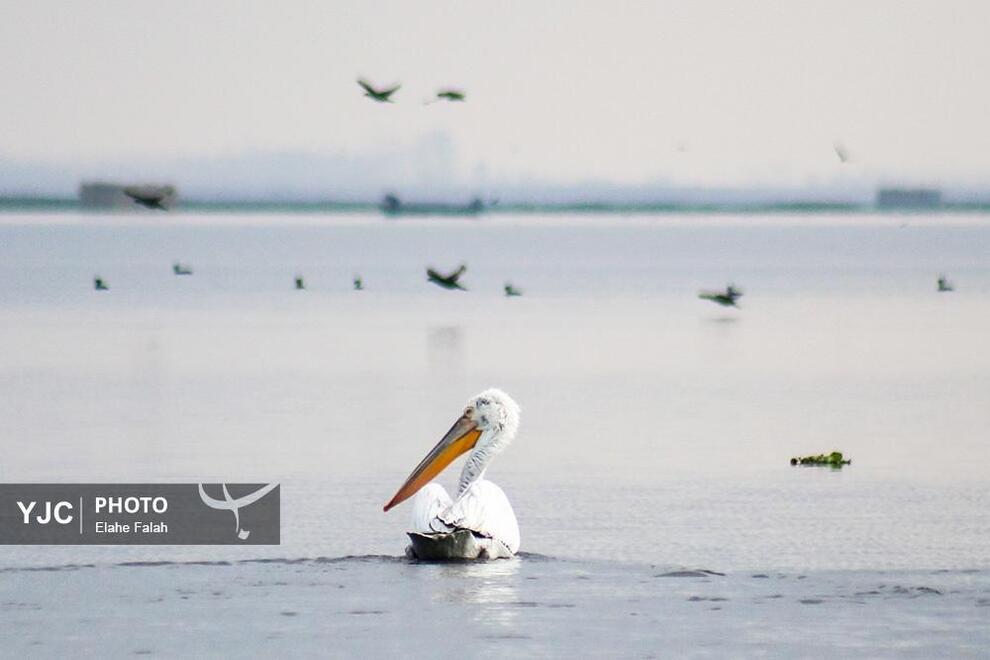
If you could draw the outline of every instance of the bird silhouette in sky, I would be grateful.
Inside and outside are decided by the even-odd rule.
[[[455,89],[449,88],[438,91],[436,95],[437,100],[445,100],[451,102],[464,102],[466,98],[465,92]]]
[[[852,157],[848,149],[840,142],[836,141],[833,145],[834,152],[842,164],[846,164],[852,162]]]
[[[365,96],[370,98],[380,103],[392,103],[391,96],[402,86],[398,84],[390,88],[384,89],[377,89],[365,80],[360,79],[356,82],[365,90]]]

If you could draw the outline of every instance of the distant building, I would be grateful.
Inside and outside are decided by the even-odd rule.
[[[930,188],[881,188],[877,190],[876,201],[876,206],[881,209],[928,209],[941,207],[942,203],[941,190]]]
[[[117,210],[137,210],[143,208],[134,199],[126,194],[125,190],[139,195],[152,197],[161,196],[163,205],[167,207],[174,206],[177,200],[177,191],[173,185],[136,184],[120,184],[104,182],[83,182],[79,189],[79,198],[81,205],[84,209]]]

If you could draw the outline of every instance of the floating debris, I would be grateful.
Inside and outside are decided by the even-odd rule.
[[[654,575],[655,578],[691,578],[695,577],[704,578],[714,576],[718,576],[725,577],[725,573],[704,569],[685,569],[681,570],[676,570]]]
[[[834,451],[829,454],[822,454],[791,458],[789,463],[793,466],[799,465],[822,466],[827,466],[835,468],[841,468],[842,466],[851,464],[851,459],[844,459],[842,452]]]

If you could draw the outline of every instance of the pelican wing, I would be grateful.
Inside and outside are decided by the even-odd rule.
[[[411,532],[424,535],[452,534],[462,530],[467,530],[478,536],[497,541],[514,555],[520,547],[520,535],[515,515],[505,493],[495,484],[486,480],[480,480],[473,483],[457,501],[453,502],[443,487],[435,483],[430,483],[418,492],[414,501],[411,523]]]
[[[492,482],[483,479],[475,482],[449,507],[438,516],[439,520],[450,528],[470,530],[478,535],[496,540],[505,545],[514,555],[520,547],[520,535],[515,515],[510,503],[501,488]]]
[[[444,488],[435,482],[431,482],[425,486],[417,493],[412,510],[410,524],[410,531],[426,534],[430,533],[447,532],[453,531],[439,520],[439,515],[452,505],[452,501]]]

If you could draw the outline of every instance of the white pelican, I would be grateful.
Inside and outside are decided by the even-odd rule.
[[[513,510],[503,491],[494,483],[483,478],[491,462],[515,437],[519,422],[519,407],[513,399],[499,389],[486,390],[469,400],[463,414],[440,441],[415,469],[384,508],[385,512],[415,494],[409,536],[411,543],[406,552],[409,557],[424,559],[491,559],[514,556],[520,545],[520,534]],[[430,481],[456,458],[470,450],[460,476],[456,498],[452,500],[443,487]]]

